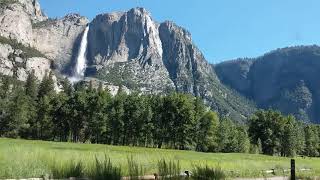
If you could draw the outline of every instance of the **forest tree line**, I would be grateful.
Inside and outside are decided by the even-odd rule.
[[[285,116],[278,112],[270,110],[266,111],[259,110],[243,124],[236,123],[226,117],[219,117],[217,113],[212,111],[204,105],[202,100],[187,94],[175,93],[164,95],[143,95],[134,92],[127,94],[121,90],[114,96],[100,84],[98,88],[94,88],[91,84],[87,86],[80,84],[73,85],[66,79],[62,81],[62,89],[59,93],[55,91],[53,78],[51,73],[45,76],[39,83],[33,72],[29,74],[26,83],[20,82],[11,77],[3,76],[1,80],[0,93],[0,137],[18,138],[70,142],[95,143],[104,144],[163,148],[184,149],[206,152],[220,152],[259,153],[271,155],[288,156],[302,155],[311,156],[320,156],[320,129],[319,125],[303,124],[292,116]]]

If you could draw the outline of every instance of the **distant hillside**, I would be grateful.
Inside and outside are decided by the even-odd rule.
[[[284,113],[294,115],[302,121],[309,122],[320,123],[320,65],[320,47],[315,45],[313,46],[301,46],[278,49],[255,59],[241,59],[224,62],[214,66],[216,72],[219,78],[223,83],[249,98],[255,101],[260,108],[271,108],[279,110]]]

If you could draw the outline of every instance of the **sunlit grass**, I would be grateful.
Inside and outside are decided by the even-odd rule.
[[[192,171],[193,167],[206,165],[213,168],[220,167],[228,176],[239,177],[262,177],[266,175],[265,170],[276,169],[290,169],[290,159],[288,158],[249,154],[232,153],[228,154],[220,153],[204,153],[189,151],[184,151],[160,149],[132,147],[113,146],[88,144],[62,143],[55,142],[33,141],[10,139],[0,139],[0,178],[22,178],[39,177],[52,174],[52,166],[59,164],[67,164],[71,162],[77,163],[81,161],[81,167],[85,173],[96,166],[96,158],[102,162],[108,157],[114,167],[121,167],[121,171],[122,175],[129,175],[128,166],[128,157],[132,157],[139,166],[146,174],[150,174],[157,173],[158,169],[157,165],[160,160],[164,159],[168,161],[178,161],[182,171],[188,170]],[[320,174],[320,158],[296,158],[296,163],[297,169],[304,168],[313,170],[303,173],[309,176]]]

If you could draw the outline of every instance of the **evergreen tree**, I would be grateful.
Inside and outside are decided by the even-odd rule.
[[[247,129],[247,127],[243,126],[238,126],[236,130],[237,134],[236,132],[237,135],[235,136],[237,140],[237,147],[236,152],[241,153],[248,153],[250,149],[250,141]]]
[[[197,144],[196,149],[198,151],[202,151],[206,152],[207,151],[214,152],[216,151],[218,147],[217,143],[217,135],[219,123],[219,119],[217,114],[215,112],[209,111],[208,111],[201,117],[198,123],[196,130],[197,130],[196,141]]]
[[[288,116],[286,119],[287,121],[284,128],[284,133],[282,139],[281,146],[282,144],[282,150],[281,155],[283,156],[294,157],[296,154],[299,148],[298,138],[297,137],[299,136],[298,129],[295,118],[292,116]]]
[[[29,127],[28,120],[28,112],[27,108],[29,105],[26,97],[23,91],[23,89],[19,88],[14,90],[13,97],[8,106],[8,110],[7,115],[4,122],[2,122],[2,126],[4,126],[5,130],[4,136],[8,137],[24,137],[26,136],[26,132]]]
[[[45,96],[43,97],[41,97],[38,102],[37,121],[36,125],[37,133],[37,137],[42,140],[53,140],[53,124],[52,109],[53,109],[51,99],[53,97]]]
[[[155,127],[153,123],[153,119],[154,113],[152,107],[152,100],[150,96],[148,96],[143,98],[143,109],[142,119],[144,120],[142,130],[142,136],[140,140],[140,144],[141,144],[145,147],[146,147],[153,144],[153,133],[155,129]]]
[[[35,75],[35,71],[33,69],[32,71],[28,76],[25,85],[25,93],[27,97],[29,106],[27,107],[28,115],[28,123],[30,124],[30,128],[28,130],[28,137],[35,138],[37,137],[36,130],[37,108],[37,104],[38,88],[37,79]]]
[[[222,119],[222,120],[220,123],[218,131],[218,140],[219,138],[218,144],[219,148],[219,152],[223,152],[227,153],[232,152],[237,152],[238,147],[237,132],[237,131],[236,127],[230,119]]]
[[[28,75],[25,85],[25,91],[27,96],[29,96],[32,101],[36,101],[37,99],[38,92],[37,77],[35,76],[35,72],[33,69],[32,72]]]
[[[46,73],[39,86],[38,96],[37,115],[35,125],[34,125],[36,133],[35,133],[39,139],[47,140],[52,139],[52,135],[53,129],[52,130],[53,125],[52,118],[53,118],[51,113],[52,109],[51,99],[55,92],[54,89],[53,71],[50,71],[49,75]]]
[[[53,73],[54,72],[50,71],[48,76],[48,73],[46,73],[40,84],[39,88],[38,97],[39,99],[47,95],[51,96],[51,93],[54,93],[54,86]]]
[[[174,94],[165,97],[165,102],[166,109],[164,113],[162,118],[170,120],[167,126],[169,132],[168,132],[170,139],[171,146],[180,149],[192,148],[193,144],[193,129],[196,125],[194,115],[195,114],[194,109],[193,99],[187,95],[174,93]]]
[[[58,138],[59,141],[67,141],[69,136],[70,128],[69,123],[71,111],[68,105],[69,99],[72,98],[68,96],[65,91],[63,91],[56,95],[55,95],[52,101],[52,110],[51,112],[53,119],[52,118],[53,124],[53,134],[54,138]]]
[[[305,155],[314,157],[319,156],[319,135],[316,127],[311,125],[307,125],[305,128]]]
[[[266,111],[260,111],[256,112],[254,116],[250,119],[249,124],[249,134],[254,144],[257,144],[258,139],[260,139],[262,143],[262,149],[264,154],[274,155],[282,153],[281,152],[281,140],[284,133],[284,129],[286,121],[286,118],[282,116],[279,112],[271,111],[273,110],[270,110]]]
[[[121,92],[114,97],[109,106],[108,109],[109,114],[109,118],[107,126],[109,130],[109,137],[110,137],[108,141],[112,144],[117,145],[120,143],[120,138],[121,140],[124,133],[124,121],[123,123],[124,115],[124,103],[126,96],[126,94]]]
[[[107,109],[109,104],[111,100],[111,96],[109,92],[99,88],[98,92],[92,91],[91,92],[89,96],[88,103],[88,133],[92,142],[99,143],[105,141],[107,132],[107,122],[108,118]]]
[[[67,77],[65,78],[61,81],[62,89],[62,90],[66,95],[71,96],[72,96],[73,90],[72,84],[70,82]]]
[[[69,99],[68,104],[68,109],[70,109],[69,120],[69,124],[71,132],[71,137],[73,142],[84,142],[88,139],[85,136],[84,130],[87,128],[88,124],[88,94],[86,90],[86,89],[81,86],[78,86],[73,96]]]

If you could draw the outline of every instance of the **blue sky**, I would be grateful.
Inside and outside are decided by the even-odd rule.
[[[40,0],[42,8],[49,17],[61,17],[68,13],[75,12],[92,19],[98,14],[115,11],[125,11],[134,7],[143,7],[150,11],[155,21],[160,22],[166,20],[171,20],[191,32],[193,40],[203,53],[208,61],[215,63],[240,57],[255,57],[263,54],[271,50],[287,46],[320,44],[320,0]]]

